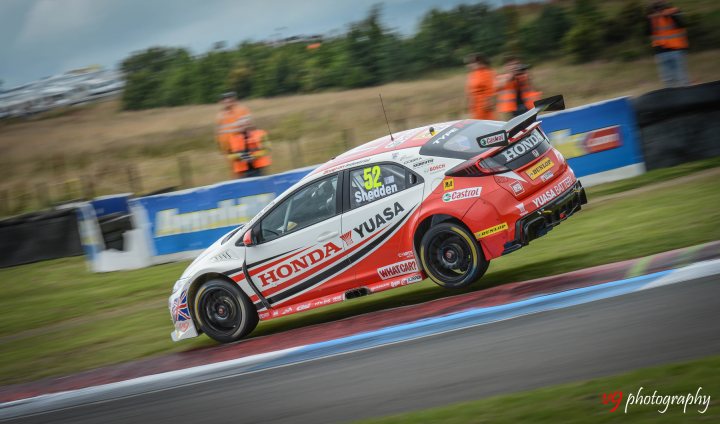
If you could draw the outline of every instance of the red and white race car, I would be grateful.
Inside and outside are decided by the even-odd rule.
[[[551,146],[535,118],[544,108],[562,109],[561,96],[537,102],[538,107],[508,122],[469,120],[441,123],[389,135],[358,147],[322,165],[278,197],[247,224],[223,236],[198,257],[175,284],[169,303],[174,324],[173,341],[196,336],[200,331],[221,342],[236,341],[251,332],[259,321],[283,316],[418,282],[427,277],[445,288],[459,288],[474,283],[486,272],[490,260],[518,249],[541,236],[586,204],[585,191],[560,153]]]

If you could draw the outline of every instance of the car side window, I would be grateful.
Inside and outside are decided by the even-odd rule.
[[[409,185],[406,179],[407,174],[405,168],[398,165],[388,164],[376,164],[353,170],[350,173],[350,202],[351,210],[406,189]]]
[[[338,174],[334,176],[317,181],[301,189],[287,198],[264,217],[260,222],[261,236],[261,242],[267,242],[335,216],[337,212],[337,190]]]

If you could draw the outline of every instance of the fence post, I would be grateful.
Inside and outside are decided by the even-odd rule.
[[[354,130],[351,128],[347,128],[342,130],[342,137],[345,149],[345,151],[351,150],[354,146]]]
[[[39,182],[35,185],[38,204],[39,208],[43,208],[50,205],[50,200],[49,196],[48,187],[45,182]]]
[[[133,194],[137,196],[142,190],[141,179],[134,164],[127,164],[126,171],[130,189]]]
[[[299,138],[291,141],[290,142],[292,160],[293,168],[301,168],[304,162],[301,150],[299,144]]]
[[[192,179],[192,171],[190,165],[190,161],[187,155],[181,155],[177,157],[178,163],[178,170],[180,177],[181,183],[181,187],[188,188],[193,186]]]
[[[83,196],[85,200],[92,200],[95,196],[95,188],[93,179],[87,175],[83,177],[82,186]]]
[[[9,193],[8,189],[3,189],[0,193],[0,212],[4,215],[9,215],[10,213]]]

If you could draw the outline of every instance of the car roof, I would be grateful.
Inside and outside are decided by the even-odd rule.
[[[481,124],[479,134],[497,131],[502,122],[496,121],[482,121],[471,119],[466,119],[432,124],[399,132],[393,133],[392,140],[390,135],[384,136],[356,147],[344,153],[321,165],[308,175],[309,178],[327,174],[333,171],[347,168],[363,159],[383,153],[423,146],[434,137],[450,126],[460,123],[464,124],[475,123]],[[434,131],[431,134],[431,127]]]

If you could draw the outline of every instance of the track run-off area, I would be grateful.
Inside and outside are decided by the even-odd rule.
[[[700,261],[680,268],[662,269],[661,263],[672,264],[674,258],[689,256],[688,249],[658,255],[650,260],[635,260],[526,283],[515,283],[501,293],[487,293],[491,304],[461,298],[479,293],[456,296],[406,308],[383,311],[345,320],[358,320],[355,333],[299,345],[290,343],[294,330],[190,355],[184,367],[169,359],[175,370],[159,367],[142,375],[115,373],[113,379],[102,378],[102,372],[65,377],[65,386],[39,383],[44,392],[31,384],[5,388],[0,406],[0,420],[16,422],[91,422],[174,421],[180,416],[195,421],[272,422],[340,422],[380,416],[617,373],[643,367],[720,353],[720,259],[716,259],[718,242],[690,249]],[[255,349],[244,349],[246,355],[227,359],[228,349],[257,345]],[[646,272],[629,278],[616,278],[640,270]],[[322,332],[322,325],[307,329]],[[375,317],[381,325],[369,325]],[[546,282],[556,281],[551,291]]]

